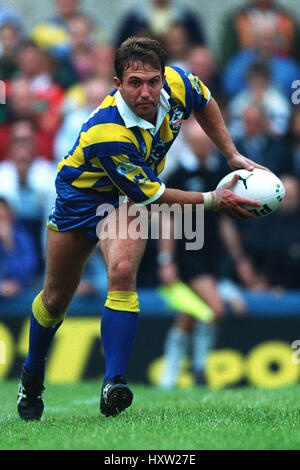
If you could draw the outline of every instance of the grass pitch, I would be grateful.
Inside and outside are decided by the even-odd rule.
[[[45,410],[42,420],[38,422],[24,422],[19,419],[16,409],[17,382],[1,382],[0,387],[1,392],[0,409],[0,450],[184,450],[300,450],[300,440],[299,385],[289,386],[278,389],[268,390],[249,388],[213,391],[205,387],[165,391],[157,388],[137,385],[132,387],[135,396],[133,406],[115,418],[104,418],[99,411],[99,396],[100,384],[95,382],[84,382],[73,385],[58,385],[46,384],[45,403]]]

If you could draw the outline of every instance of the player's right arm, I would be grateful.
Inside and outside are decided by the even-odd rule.
[[[182,207],[187,204],[196,209],[197,205],[203,204],[205,210],[213,210],[229,216],[235,219],[244,220],[250,218],[256,218],[253,214],[244,208],[242,204],[257,206],[261,205],[256,201],[242,198],[234,194],[231,190],[238,180],[237,175],[228,183],[217,189],[204,193],[192,191],[184,191],[179,189],[167,188],[142,159],[137,155],[128,156],[124,154],[119,156],[109,157],[103,157],[99,158],[102,166],[113,183],[128,197],[130,201],[147,206],[153,203],[158,204],[166,204],[170,206],[174,204],[178,204]]]

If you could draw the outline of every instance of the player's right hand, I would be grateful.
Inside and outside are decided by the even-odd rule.
[[[252,218],[256,218],[256,216],[247,210],[243,205],[260,206],[260,203],[257,201],[240,197],[233,193],[231,189],[237,184],[238,180],[238,175],[235,175],[230,182],[225,184],[219,188],[211,192],[212,199],[211,204],[211,209],[238,220],[246,220]]]

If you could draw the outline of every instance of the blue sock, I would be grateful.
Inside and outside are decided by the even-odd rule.
[[[104,379],[104,383],[108,380],[112,379],[115,375],[124,375],[129,358],[133,347],[138,319],[138,313],[132,312],[115,310],[105,307],[104,308],[101,324],[101,338],[105,355],[106,365],[106,370]]]
[[[30,324],[29,345],[29,351],[24,364],[26,371],[31,375],[35,376],[40,377],[44,380],[46,358],[51,342],[54,336],[62,321],[57,324],[56,326],[48,328],[40,325],[33,314],[31,314]]]

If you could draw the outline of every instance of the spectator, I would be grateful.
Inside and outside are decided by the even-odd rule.
[[[61,107],[65,92],[53,79],[54,65],[51,57],[30,40],[23,43],[19,49],[18,58],[19,72],[19,76],[28,82],[32,94],[34,110],[39,123],[40,128],[44,130],[48,135],[49,139],[47,143],[48,147],[47,151],[44,155],[49,158],[53,158],[53,140],[61,122],[62,115],[62,111]]]
[[[22,78],[18,78],[11,81],[7,84],[7,120],[9,121],[20,118],[33,118],[34,114],[34,103],[33,94],[30,87],[30,82],[26,79]]]
[[[70,24],[75,18],[84,16],[81,6],[80,0],[55,0],[55,11],[54,16],[35,26],[32,31],[31,36],[36,43],[42,48],[50,53],[54,57],[62,61],[63,64],[66,59],[68,61],[70,53],[72,49],[72,34],[70,30]],[[104,31],[98,27],[94,27],[93,32],[94,38],[99,42],[104,41],[106,37]],[[92,17],[88,19],[92,24]]]
[[[79,0],[55,0],[55,12],[54,16],[35,26],[31,32],[31,37],[41,48],[50,52],[55,58],[64,59],[69,56],[70,50],[70,38],[68,28],[68,22],[74,17],[80,13],[79,4],[80,4]]]
[[[188,32],[183,24],[179,23],[175,23],[171,25],[162,39],[165,49],[167,53],[167,58],[166,63],[170,66],[177,66],[183,69],[183,70],[187,70],[187,56],[191,46]]]
[[[76,16],[76,15],[81,13],[80,8],[80,0],[55,0],[55,13],[53,17],[52,16],[51,21],[64,27],[67,28],[67,24],[69,20]]]
[[[289,153],[291,157],[293,164],[293,169],[294,167],[293,174],[300,180],[300,108],[295,108],[292,113],[290,122],[289,127],[286,138],[287,145],[289,146]]]
[[[110,88],[110,83],[106,80],[95,77],[87,80],[83,85],[85,96],[85,101],[84,105],[75,109],[71,112],[69,112],[71,106],[70,102],[66,102],[66,111],[64,119],[60,128],[55,138],[54,146],[55,158],[57,162],[71,150],[80,130],[82,124],[88,117],[91,112],[98,107],[109,92]]]
[[[6,159],[8,145],[10,124],[13,120],[22,119],[33,118],[34,113],[33,106],[32,94],[31,94],[28,82],[24,80],[12,81],[5,87],[6,91],[6,106],[0,107],[1,112],[0,131],[0,160]]]
[[[0,196],[6,198],[17,217],[31,234],[40,250],[40,259],[42,259],[41,243],[44,243],[44,230],[42,230],[50,211],[53,202],[55,190],[54,185],[55,169],[53,165],[45,160],[37,157],[33,152],[34,150],[31,141],[26,141],[23,135],[23,140],[12,140],[9,152],[10,158],[6,161],[0,163]]]
[[[55,0],[55,16],[48,20],[50,24],[55,24],[61,26],[69,35],[70,31],[70,22],[77,17],[81,17],[84,16],[89,19],[90,22],[93,26],[92,30],[93,39],[97,42],[101,42],[106,40],[106,36],[105,32],[98,24],[94,24],[92,16],[87,16],[83,11],[82,4],[84,3],[79,0]]]
[[[37,146],[36,145],[36,129],[35,122],[32,120],[26,118],[17,120],[11,124],[10,132],[9,137],[9,149],[13,148],[16,145],[22,145],[26,146],[30,150],[33,155],[38,155],[36,151]],[[7,157],[10,157],[9,153]]]
[[[272,84],[276,85],[289,99],[292,91],[291,86],[294,80],[298,79],[300,75],[300,68],[298,63],[292,57],[284,57],[276,53],[276,47],[278,34],[278,30],[272,26],[265,26],[256,31],[255,41],[252,48],[244,49],[239,52],[229,61],[224,70],[223,85],[227,97],[231,98],[241,91],[245,89],[247,72],[250,66],[257,62],[261,62],[268,66],[270,71]]]
[[[115,71],[114,70],[115,48],[111,43],[106,42],[94,46],[91,52],[91,62],[93,65],[93,74],[100,79],[108,80],[112,82]]]
[[[276,136],[282,136],[286,134],[291,113],[291,105],[288,99],[277,88],[272,85],[269,68],[263,63],[256,63],[249,67],[247,74],[247,84],[246,88],[235,96],[228,104],[228,116],[230,129],[233,136],[240,137],[243,132],[243,122],[242,117],[246,108],[253,103],[262,107],[270,125],[270,132]]]
[[[34,243],[26,229],[21,225],[15,217],[13,211],[4,197],[0,197],[0,297],[12,297],[18,295],[26,287],[33,283],[37,274],[38,262],[38,258]]]
[[[231,253],[235,263],[235,274],[242,286],[252,290],[259,290],[274,289],[278,290],[295,289],[299,290],[300,286],[299,280],[300,258],[300,202],[299,180],[292,176],[282,176],[282,181],[285,187],[286,195],[284,200],[275,213],[250,223],[237,224],[226,218],[227,229],[226,233]]]
[[[250,104],[244,111],[242,116],[243,122],[243,135],[235,140],[235,144],[238,150],[253,159],[255,162],[267,167],[277,175],[279,176],[283,174],[292,174],[293,170],[293,166],[291,157],[289,153],[289,149],[284,139],[274,138],[269,131],[269,122],[263,108],[259,105],[255,104]]]
[[[70,60],[79,82],[91,75],[93,68],[93,64],[91,60],[91,54],[93,43],[92,37],[93,27],[91,19],[85,15],[76,15],[69,20],[68,23],[70,38]]]
[[[18,48],[22,37],[22,33],[20,29],[16,24],[12,23],[3,23],[0,28],[0,41],[1,45],[0,62],[0,76],[1,80],[9,80],[13,78],[17,72],[18,68],[16,57]]]
[[[244,7],[228,15],[224,20],[220,42],[220,60],[223,65],[227,64],[235,55],[242,50],[252,49],[255,45],[258,30],[265,26],[272,26],[278,32],[274,53],[279,56],[292,57],[299,59],[299,49],[296,44],[299,44],[299,25],[294,15],[286,10],[274,0],[252,0]]]
[[[194,44],[202,44],[206,43],[200,19],[195,13],[187,7],[174,0],[145,0],[141,6],[139,1],[131,8],[129,13],[125,14],[124,18],[121,22],[117,35],[116,44],[117,48],[126,39],[131,36],[135,36],[144,35],[145,31],[161,41],[165,34],[173,24],[182,24],[186,30],[188,34],[189,41]]]
[[[209,323],[198,322],[193,316],[183,313],[178,316],[167,335],[165,346],[165,366],[161,382],[162,387],[171,387],[176,385],[178,377],[180,363],[187,353],[189,341],[191,340],[193,352],[192,357],[192,369],[197,383],[203,383],[205,379],[206,360],[209,352],[214,348],[217,340],[220,320],[225,312],[226,302],[230,301],[232,305],[237,305],[235,298],[225,299],[221,297],[218,287],[218,281],[223,274],[222,262],[226,257],[226,253],[219,230],[220,215],[214,213],[206,213],[204,229],[205,250],[186,250],[185,244],[187,240],[184,236],[176,241],[172,238],[160,241],[160,252],[158,256],[159,270],[159,276],[163,285],[175,284],[179,279],[186,283],[192,290],[205,304],[203,308],[211,310],[213,320]],[[216,186],[225,173],[220,159],[216,157],[211,141],[204,132],[200,132],[198,124],[194,121],[186,123],[184,130],[187,142],[197,161],[197,166],[192,168],[181,164],[168,179],[168,187],[184,190],[205,191]],[[181,233],[186,234],[186,226]],[[240,309],[237,313],[241,313]]]
[[[43,126],[43,122],[39,118],[40,114],[36,104],[35,98],[30,86],[30,81],[23,79],[19,79],[11,81],[7,89],[7,105],[4,107],[5,111],[2,124],[0,126],[0,161],[8,158],[8,153],[11,129],[14,123],[21,120],[31,121],[31,125],[35,128],[34,140],[37,154],[51,160],[53,157],[53,133]]]

